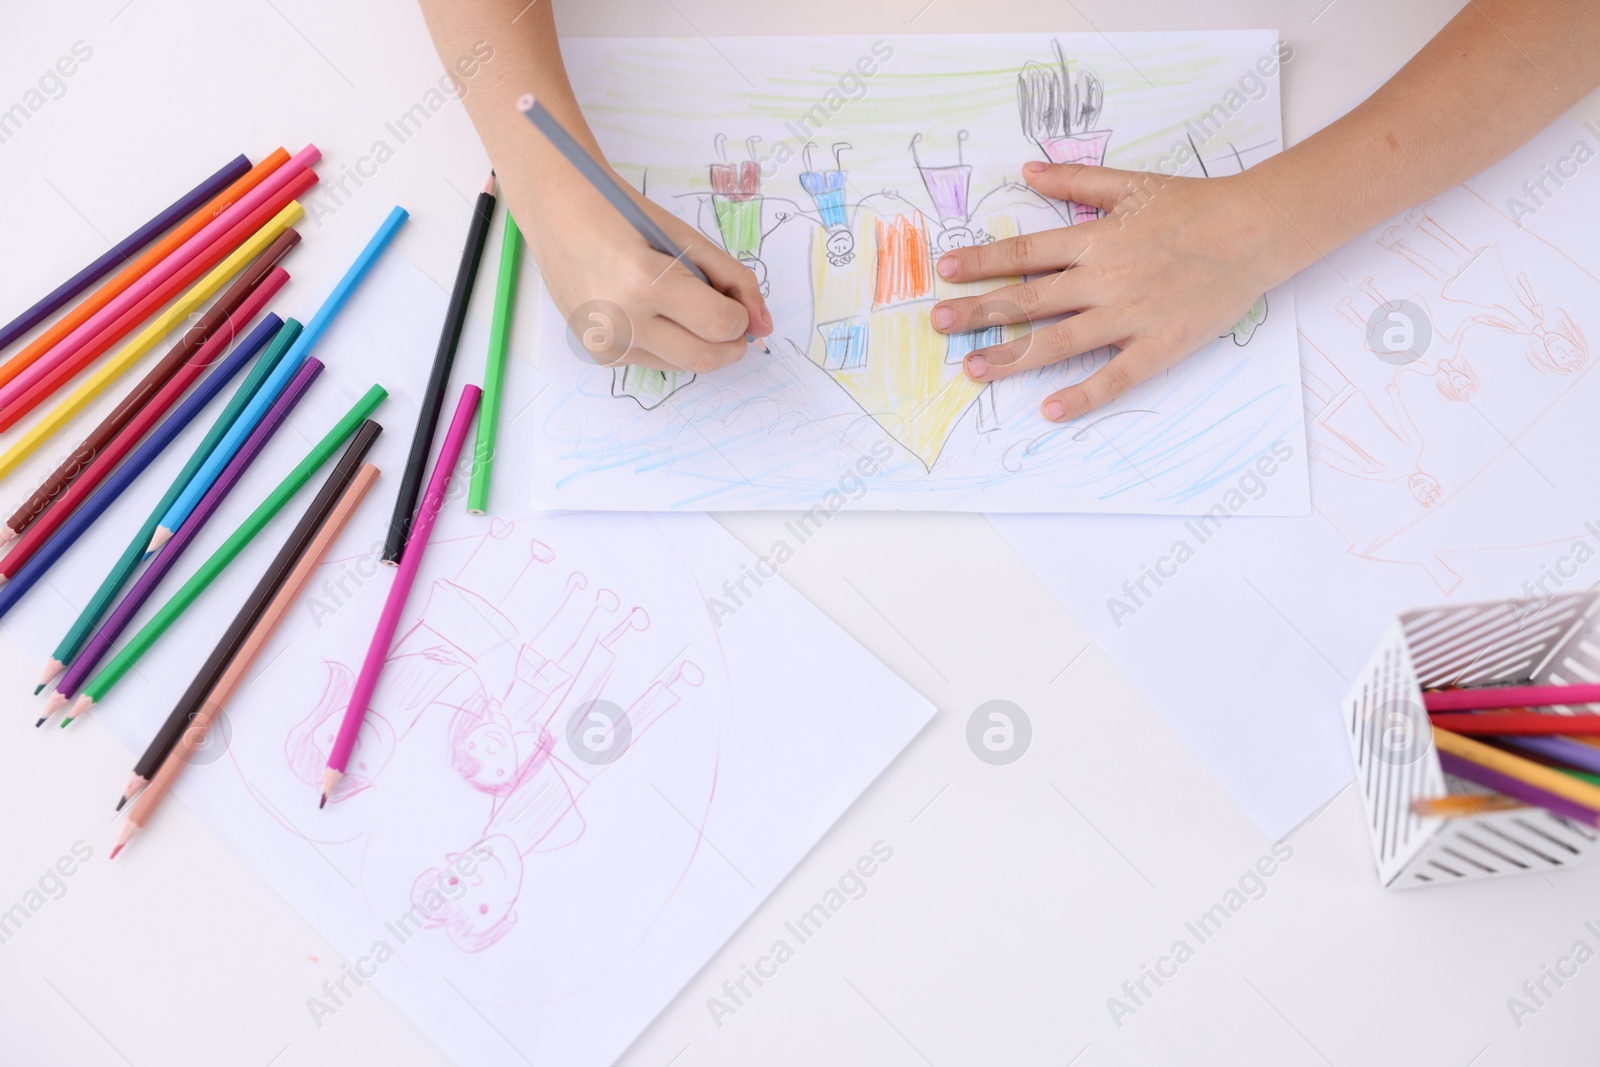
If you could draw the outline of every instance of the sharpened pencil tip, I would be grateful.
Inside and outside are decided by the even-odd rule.
[[[116,805],[115,810],[120,812],[126,804],[128,800],[128,796],[122,795]]]
[[[482,191],[486,194],[491,195],[495,194],[496,178],[495,173],[492,169]]]
[[[146,559],[151,554],[159,551],[173,536],[173,532],[164,527],[158,527],[151,539],[146,551]]]
[[[50,716],[46,715],[38,719],[36,723],[36,728],[42,727],[49,717]]]
[[[116,844],[110,852],[108,859],[114,859],[123,848],[123,844]]]
[[[60,728],[66,728],[75,719],[71,716],[64,718],[60,724]]]
[[[320,794],[319,805],[318,804],[319,810],[324,809],[328,798],[326,793]]]
[[[43,682],[38,684],[33,692],[34,696],[40,695],[48,682]]]

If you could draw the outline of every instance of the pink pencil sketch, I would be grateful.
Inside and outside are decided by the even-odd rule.
[[[426,926],[440,930],[458,950],[476,954],[494,945],[516,927],[517,909],[534,857],[570,848],[584,837],[587,826],[581,803],[619,758],[704,685],[706,675],[674,634],[652,648],[634,647],[653,630],[651,614],[643,605],[626,605],[612,588],[592,588],[588,573],[574,569],[557,578],[548,569],[556,557],[550,546],[533,540],[521,573],[508,573],[501,565],[512,525],[497,521],[497,531],[478,545],[455,575],[433,579],[415,622],[396,640],[349,771],[328,801],[335,811],[383,792],[384,774],[406,754],[405,781],[432,744],[442,743],[443,780],[459,786],[455,795],[438,797],[438,809],[450,811],[460,844],[418,861],[409,894],[415,904],[430,896]],[[310,712],[289,730],[283,750],[292,775],[308,785],[317,783],[353,685],[353,668],[340,660],[324,659],[325,683]],[[520,627],[499,607],[532,567],[554,596],[534,625]],[[401,849],[377,865],[392,872],[419,848],[402,838],[386,837],[382,850]],[[638,666],[672,643],[683,646],[654,675]],[[478,860],[470,876],[459,874],[454,861],[470,849]],[[630,680],[619,680],[619,668],[632,657]],[[449,899],[439,904],[441,884]]]

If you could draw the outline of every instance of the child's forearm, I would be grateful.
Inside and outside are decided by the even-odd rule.
[[[483,64],[463,102],[513,202],[533,197],[553,208],[573,197],[591,196],[583,180],[513,107],[517,98],[532,91],[596,158],[604,160],[572,92],[560,52],[551,0],[421,0],[420,4],[437,49],[448,68],[455,56],[469,55],[483,41],[494,49],[492,61]]]
[[[1248,183],[1281,217],[1279,275],[1286,277],[1387,218],[1473,176],[1518,147],[1600,83],[1600,5],[1590,0],[1473,0],[1394,77],[1350,113],[1289,150],[1244,172]]]

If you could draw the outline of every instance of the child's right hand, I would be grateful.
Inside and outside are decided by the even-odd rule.
[[[725,253],[713,241],[636,193],[635,197],[713,284],[704,285],[681,263],[651,248],[623,217],[592,188],[563,182],[558,188],[543,187],[539,196],[521,199],[508,189],[511,210],[522,228],[549,290],[573,333],[598,365],[634,364],[666,371],[708,372],[738,361],[747,351],[746,335],[767,336],[774,327],[753,272]]]

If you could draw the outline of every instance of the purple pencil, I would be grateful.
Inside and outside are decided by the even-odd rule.
[[[4,349],[74,298],[115,267],[130,259],[155,237],[163,233],[204,204],[251,169],[250,160],[242,153],[167,208],[0,329],[0,350]]]
[[[1537,806],[1578,823],[1591,826],[1600,825],[1600,812],[1506,775],[1488,769],[1470,761],[1439,750],[1440,765],[1445,773],[1476,783],[1528,804]]]
[[[108,616],[64,674],[47,705],[40,725],[68,701],[88,679],[91,673],[157,586],[262,450],[321,371],[324,365],[316,359],[307,359],[291,381],[171,540],[164,546],[150,566]]]
[[[1503,747],[1524,751],[1555,760],[1591,774],[1600,774],[1600,748],[1558,736],[1517,736],[1501,735],[1493,739]]]

